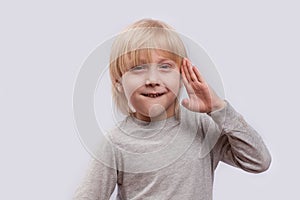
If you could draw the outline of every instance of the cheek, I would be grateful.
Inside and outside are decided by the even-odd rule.
[[[134,92],[140,87],[144,85],[144,80],[142,76],[136,76],[128,74],[124,74],[122,77],[122,84],[125,95],[127,99],[128,100],[129,100]]]
[[[164,80],[163,78],[165,84],[168,88],[170,90],[176,95],[178,94],[180,87],[180,74],[175,72],[173,73],[168,75],[164,77]]]

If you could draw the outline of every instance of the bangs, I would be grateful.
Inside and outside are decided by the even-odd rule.
[[[138,57],[136,53],[134,53],[138,50],[154,50],[152,49],[163,50],[178,55],[182,57],[187,57],[185,47],[181,39],[178,34],[174,30],[163,28],[146,27],[142,28],[138,28],[130,29],[126,31],[119,34],[114,42],[112,46],[112,51],[110,59],[111,62],[117,59],[123,55],[130,54],[132,53],[136,54],[130,57]]]
[[[152,53],[155,52],[164,58],[174,61],[177,65],[178,66],[180,66],[183,58],[180,56],[168,51],[157,49],[139,49],[141,50],[136,50],[128,53],[122,56],[118,59],[117,60],[117,64],[119,67],[121,74],[123,74],[127,71],[132,67],[144,64],[154,63],[152,56]]]

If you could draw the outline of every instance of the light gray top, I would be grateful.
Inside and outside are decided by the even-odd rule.
[[[187,110],[181,106],[180,121],[174,116],[163,121],[148,123],[129,116],[107,135],[108,140],[100,146],[97,158],[92,160],[85,178],[76,191],[74,200],[108,200],[114,189],[116,184],[118,184],[117,200],[158,200],[168,199],[177,200],[212,200],[214,171],[220,161],[253,173],[259,173],[268,169],[271,162],[271,157],[262,139],[257,133],[231,105],[226,100],[226,107],[210,114],[196,113]]]

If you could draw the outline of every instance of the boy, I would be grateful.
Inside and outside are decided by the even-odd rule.
[[[258,173],[267,170],[271,161],[270,155],[261,138],[251,126],[247,124],[241,115],[235,111],[228,101],[221,99],[208,85],[196,67],[187,59],[185,48],[179,36],[166,24],[156,20],[144,19],[133,24],[118,36],[112,47],[110,69],[113,97],[118,109],[128,116],[120,124],[107,135],[107,139],[99,147],[99,151],[82,186],[76,192],[75,199],[108,200],[117,183],[118,186],[117,199],[173,199],[177,200],[190,199],[211,200],[212,194],[214,172],[219,160],[252,173]],[[178,97],[184,84],[189,98],[182,100],[183,108],[179,106]]]

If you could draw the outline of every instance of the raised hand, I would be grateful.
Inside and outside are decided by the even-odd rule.
[[[225,106],[225,102],[215,93],[213,89],[211,89],[202,76],[197,68],[191,64],[191,62],[186,58],[184,58],[182,64],[181,68],[182,78],[184,84],[189,98],[183,99],[182,101],[182,105],[188,109],[195,112],[209,113],[216,110],[223,108]]]

